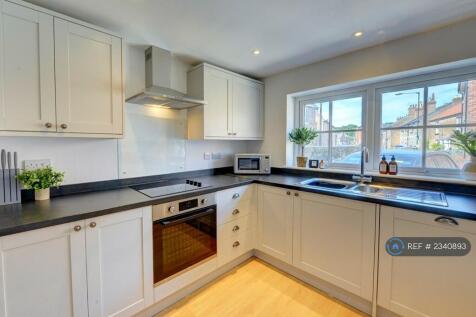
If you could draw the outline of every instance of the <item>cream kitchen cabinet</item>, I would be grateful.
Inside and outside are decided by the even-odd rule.
[[[372,301],[375,230],[376,205],[362,202],[354,201],[350,204],[350,200],[303,192],[295,192],[299,196],[294,196],[293,265],[317,277],[368,300]]]
[[[113,214],[101,217],[20,233],[0,238],[0,249],[2,260],[0,264],[0,316],[6,317],[41,316],[61,317],[72,316],[78,317],[87,316],[129,316],[143,309],[153,303],[151,212],[151,207],[146,207]]]
[[[201,64],[188,71],[188,93],[193,96],[205,100],[207,105],[192,108],[188,110],[188,139],[227,139],[254,140],[263,138],[263,115],[264,111],[263,96],[264,87],[263,83],[208,64]]]
[[[443,217],[432,214],[381,206],[378,294],[378,305],[403,316],[414,317],[441,317],[452,316],[465,317],[474,316],[476,311],[476,303],[474,299],[476,292],[476,252],[472,251],[467,256],[457,257],[392,257],[385,251],[385,242],[392,237],[464,237],[470,241],[471,245],[476,245],[476,222],[467,220]]]
[[[291,265],[293,248],[292,240],[293,224],[293,198],[291,190],[270,186],[258,185],[258,210],[257,233],[257,249]]]
[[[0,135],[74,136],[89,137],[120,137],[123,132],[123,111],[124,107],[122,61],[122,39],[106,32],[97,30],[92,26],[31,4],[16,0],[15,3],[1,0],[0,31],[0,57],[3,61],[0,66]]]

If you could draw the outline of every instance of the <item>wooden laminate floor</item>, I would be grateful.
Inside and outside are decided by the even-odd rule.
[[[253,258],[216,281],[185,298],[155,317],[244,317],[248,316],[271,317],[355,317],[367,315],[329,297],[315,289],[257,259]]]

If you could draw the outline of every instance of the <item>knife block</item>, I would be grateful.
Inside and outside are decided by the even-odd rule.
[[[21,202],[21,190],[20,183],[16,180],[15,175],[18,175],[19,170],[11,169],[7,169],[1,170],[0,168],[0,205],[5,205],[19,203]]]

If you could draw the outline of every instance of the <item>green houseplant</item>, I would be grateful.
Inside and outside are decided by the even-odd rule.
[[[24,189],[35,189],[35,200],[46,200],[50,198],[50,187],[57,187],[63,182],[64,176],[63,172],[56,171],[51,167],[50,166],[46,167],[32,170],[23,170],[18,174],[17,178],[22,185]]]
[[[458,130],[454,130],[451,139],[452,144],[459,148],[465,152],[470,156],[470,161],[465,164],[462,169],[465,178],[472,180],[476,180],[476,131],[459,132]]]
[[[296,156],[297,162],[297,167],[306,167],[307,162],[308,158],[304,156],[304,147],[309,144],[318,136],[318,132],[311,128],[303,127],[299,127],[301,128],[296,128],[291,131],[288,135],[289,141],[299,146],[301,151],[301,156]]]

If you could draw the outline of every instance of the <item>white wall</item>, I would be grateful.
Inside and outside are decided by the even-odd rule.
[[[476,42],[474,38],[476,30],[476,19],[471,19],[443,28],[415,35],[351,53],[277,74],[265,79],[265,140],[248,150],[272,154],[272,166],[284,166],[286,162],[287,133],[287,94],[354,81],[440,64],[476,57]]]
[[[79,183],[130,177],[153,175],[174,172],[228,166],[232,165],[232,155],[236,152],[247,152],[247,141],[192,141],[186,140],[184,126],[186,121],[183,111],[179,111],[163,109],[151,109],[126,103],[126,114],[125,118],[126,130],[125,138],[121,140],[103,139],[28,137],[0,137],[0,148],[18,152],[20,160],[31,159],[50,159],[54,167],[65,172],[65,184]],[[125,67],[126,85],[126,98],[141,91],[145,85],[144,47],[127,45],[126,50],[126,63]],[[224,158],[217,160],[204,160],[204,152],[221,152]]]

